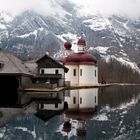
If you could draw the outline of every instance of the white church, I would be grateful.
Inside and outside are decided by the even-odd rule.
[[[65,53],[63,58],[63,62],[64,66],[68,68],[69,69],[68,73],[65,74],[65,81],[70,81],[70,85],[73,86],[94,86],[98,85],[98,71],[97,62],[96,58],[87,52],[87,48],[85,39],[82,37],[78,40],[77,45],[77,52],[73,52],[71,49],[72,45],[70,42],[65,42],[64,46],[65,48]]]

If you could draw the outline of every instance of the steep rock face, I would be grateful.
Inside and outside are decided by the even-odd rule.
[[[63,48],[63,42],[68,39],[75,45],[77,37],[81,35],[81,34],[85,35],[87,42],[87,46],[91,47],[89,50],[92,54],[94,49],[94,54],[98,56],[98,58],[103,57],[107,58],[111,56],[118,58],[126,62],[131,62],[135,65],[140,66],[140,56],[139,58],[140,50],[140,18],[135,19],[131,19],[126,17],[113,15],[114,16],[106,17],[100,15],[84,16],[78,15],[77,9],[76,5],[69,2],[65,2],[62,0],[60,2],[54,3],[58,8],[53,8],[54,14],[50,14],[43,15],[38,13],[34,11],[26,11],[21,14],[17,16],[13,17],[9,14],[1,12],[0,17],[0,47],[7,49],[11,52],[24,59],[28,59],[35,58],[42,56],[46,51],[50,53],[51,57],[57,54],[58,57],[60,51],[62,54]],[[46,9],[46,13],[48,12]]]

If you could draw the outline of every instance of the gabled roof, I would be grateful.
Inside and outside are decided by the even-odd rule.
[[[36,63],[40,63],[41,61],[45,61],[45,62],[49,67],[54,68],[63,68],[67,74],[68,70],[68,68],[67,68],[63,65],[58,62],[46,54],[45,55],[36,61]]]
[[[23,74],[27,75],[31,75],[31,74],[27,66],[23,64],[25,63],[19,59],[15,56],[4,50],[0,48],[0,64],[2,64],[2,67],[0,67],[0,74],[19,74],[17,75],[21,74],[19,75]]]

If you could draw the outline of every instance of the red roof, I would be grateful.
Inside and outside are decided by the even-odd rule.
[[[86,46],[86,42],[84,38],[83,39],[82,37],[78,40],[77,45],[81,45]]]
[[[70,50],[72,46],[71,42],[68,42],[68,41],[64,43],[64,46],[66,50]]]
[[[76,65],[81,64],[86,64],[91,65],[89,64],[93,65],[91,64],[96,64],[97,62],[96,58],[90,54],[88,53],[74,53],[69,55],[64,59],[64,63],[67,64],[72,64]]]

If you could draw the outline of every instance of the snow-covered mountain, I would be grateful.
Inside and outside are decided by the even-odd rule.
[[[50,53],[50,55],[54,56],[58,56],[63,50],[63,42],[68,39],[71,40],[74,46],[78,37],[82,34],[84,34],[86,38],[88,47],[90,52],[95,54],[98,58],[103,57],[107,59],[113,57],[120,61],[133,65],[133,67],[140,67],[140,18],[131,19],[127,17],[115,15],[109,16],[104,16],[100,14],[90,15],[82,15],[78,13],[79,7],[72,2],[63,0],[59,1],[53,0],[48,0],[48,5],[50,4],[49,8],[46,10],[46,14],[33,10],[29,10],[25,11],[18,15],[12,16],[8,13],[4,12],[0,12],[0,47],[7,49],[17,55],[24,59],[34,58],[42,56],[46,51]]]

